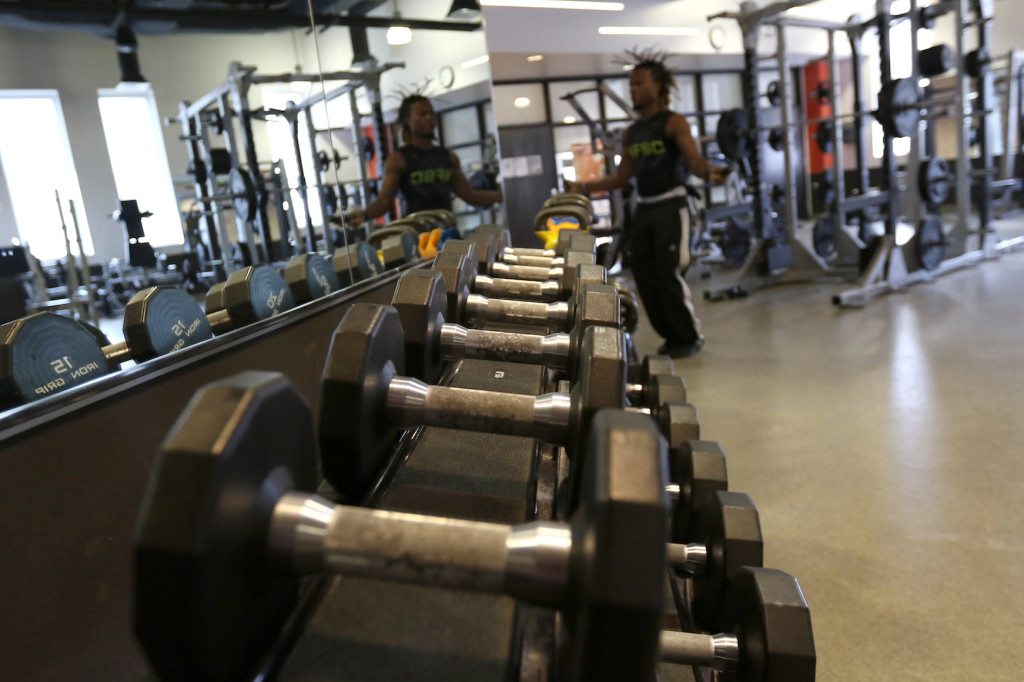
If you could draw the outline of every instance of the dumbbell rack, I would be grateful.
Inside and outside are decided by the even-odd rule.
[[[8,628],[0,646],[5,678],[25,681],[59,679],[143,679],[148,666],[132,635],[130,539],[152,460],[161,442],[194,393],[204,384],[249,368],[286,372],[315,410],[319,407],[321,374],[333,330],[351,303],[359,302],[389,303],[403,268],[231,333],[0,415],[0,469],[5,485],[0,501],[0,530],[5,542],[5,559],[0,566],[0,600]]]

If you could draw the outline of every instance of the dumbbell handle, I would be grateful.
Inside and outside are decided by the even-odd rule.
[[[565,330],[569,328],[569,306],[567,302],[546,303],[531,301],[516,301],[501,299],[490,299],[477,294],[470,294],[466,297],[465,318],[468,325],[477,325],[489,322],[507,322],[519,324],[553,327]]]
[[[514,254],[506,254],[503,258],[501,262],[511,265],[516,265],[540,267],[550,268],[555,267],[561,267],[565,265],[565,261],[564,257],[533,256]]]
[[[513,361],[545,365],[559,371],[564,371],[568,368],[570,352],[571,337],[567,334],[540,335],[469,329],[457,324],[446,323],[442,325],[440,336],[440,352],[443,359],[472,358]]]
[[[267,539],[268,555],[279,568],[301,573],[327,572],[490,593],[501,593],[541,606],[556,607],[565,604],[573,537],[566,523],[535,522],[512,526],[338,505],[314,494],[287,492],[275,504]]]
[[[479,294],[490,296],[516,298],[549,302],[556,301],[561,294],[561,286],[559,282],[551,280],[540,281],[500,278],[494,278],[483,275],[477,275],[474,279],[474,290]]]
[[[739,642],[737,636],[730,634],[719,634],[711,635],[662,630],[660,636],[659,657],[662,661],[704,667],[711,667],[721,672],[729,672],[736,669],[739,656]]]
[[[491,271],[491,275],[499,277],[537,281],[554,280],[560,280],[564,274],[563,268],[559,267],[549,267],[518,265],[510,265],[503,263],[497,262],[492,265]]]
[[[268,557],[280,568],[301,573],[333,573],[507,595],[541,606],[556,607],[565,604],[572,549],[572,533],[568,524],[538,521],[514,526],[332,504],[316,494],[285,492],[274,506],[267,538]],[[668,544],[669,557],[685,555],[686,547]]]
[[[406,377],[393,377],[388,385],[386,400],[387,417],[398,426],[421,425],[537,438],[552,443],[567,444],[570,434],[571,397],[558,393],[535,396],[501,393],[489,391],[429,385],[417,379]]]
[[[553,258],[557,256],[556,251],[549,249],[528,248],[516,247],[505,247],[500,254],[500,258],[506,258],[510,255],[544,257]]]

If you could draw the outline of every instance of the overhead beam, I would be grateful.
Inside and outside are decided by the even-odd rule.
[[[181,29],[267,30],[310,27],[310,16],[255,10],[238,11],[215,8],[198,8],[182,9],[101,4],[94,2],[75,2],[67,0],[0,1],[0,15],[13,15],[47,23],[84,23],[110,27],[122,15],[129,20],[174,22]],[[312,21],[319,27],[342,26],[373,28],[387,28],[397,22],[398,18],[361,16],[346,14],[315,14]],[[482,28],[482,22],[470,22],[417,19],[402,16],[400,22],[413,30],[472,31]]]

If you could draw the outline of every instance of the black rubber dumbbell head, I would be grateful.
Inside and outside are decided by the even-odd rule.
[[[573,539],[569,602],[576,607],[565,611],[570,637],[565,655],[566,678],[572,680],[653,680],[662,607],[668,521],[664,500],[666,479],[664,442],[649,418],[612,409],[596,412],[586,436],[585,456],[578,458],[583,464],[580,504],[572,518]]]
[[[694,541],[697,533],[699,514],[702,509],[707,508],[716,492],[728,490],[728,478],[726,458],[720,444],[712,441],[688,440],[678,448],[669,450],[670,479],[678,484],[680,489],[677,501],[673,506],[672,542],[685,543]]]
[[[758,511],[750,497],[742,492],[716,491],[700,511],[696,536],[697,541],[704,544],[707,550],[706,566],[694,576],[694,613],[697,623],[703,629],[714,632],[719,625],[719,618],[723,610],[728,586],[741,567],[750,566],[759,567],[763,565],[763,540]]]
[[[134,630],[158,678],[166,680],[210,680],[237,679],[239,671],[248,671],[270,647],[297,603],[299,578],[270,568],[265,560],[267,529],[276,500],[287,490],[313,491],[317,483],[315,445],[310,409],[281,374],[262,372],[248,372],[208,386],[198,392],[161,447],[133,536],[135,611]]]
[[[441,371],[442,363],[440,355],[440,332],[445,320],[447,301],[444,276],[435,270],[413,269],[399,277],[391,304],[398,312],[405,338],[405,370],[411,376],[423,379],[429,384],[436,383]]]

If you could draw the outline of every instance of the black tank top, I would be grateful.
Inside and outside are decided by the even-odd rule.
[[[689,173],[680,151],[674,139],[666,133],[667,124],[672,111],[664,110],[651,117],[637,121],[629,127],[626,135],[627,151],[632,160],[640,197],[657,196],[685,183]]]
[[[407,214],[422,210],[435,209],[452,210],[451,186],[454,166],[449,152],[441,147],[422,148],[411,145],[405,145],[398,150],[405,159],[406,169],[400,178],[399,189],[403,204],[403,213]]]

